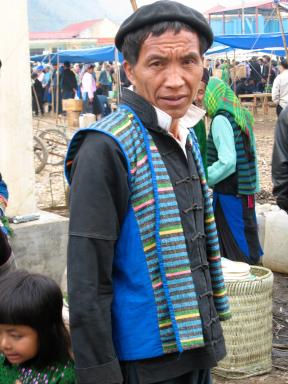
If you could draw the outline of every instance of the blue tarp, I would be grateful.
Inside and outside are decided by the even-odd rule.
[[[42,62],[46,63],[50,62],[53,64],[57,64],[57,55],[59,58],[59,62],[62,63],[66,61],[70,61],[72,63],[91,63],[107,61],[115,61],[115,45],[101,47],[97,48],[93,48],[76,50],[60,50],[56,53],[49,55],[39,55],[33,56],[29,59],[32,61]],[[121,53],[119,53],[119,61],[122,62],[123,58]]]
[[[248,50],[265,49],[272,47],[276,49],[279,48],[283,48],[283,42],[281,33],[276,33],[272,34],[266,33],[261,34],[257,34],[235,35],[218,35],[214,36],[214,41],[230,47]],[[285,37],[288,46],[288,33],[285,33]]]
[[[224,47],[214,47],[205,54],[221,53],[230,52],[232,48],[255,51],[258,50],[267,53],[273,53],[279,56],[284,56],[285,52],[281,33],[272,34],[264,33],[262,34],[230,35],[217,35],[214,37],[214,41],[224,45]],[[61,50],[56,53],[49,55],[40,55],[31,57],[31,61],[47,63],[50,61],[52,64],[57,63],[57,56],[59,56],[59,62],[69,61],[72,63],[90,63],[106,61],[115,61],[115,45],[110,45],[105,47],[74,50]],[[123,58],[121,53],[119,53],[119,61],[122,62]],[[285,35],[288,46],[288,32]]]

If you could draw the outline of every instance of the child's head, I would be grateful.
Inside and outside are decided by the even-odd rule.
[[[44,275],[19,270],[9,273],[0,279],[0,351],[4,353],[10,363],[15,364],[23,363],[30,360],[37,366],[46,366],[51,364],[56,361],[66,361],[69,357],[70,339],[62,319],[62,309],[63,303],[61,290],[54,280]]]

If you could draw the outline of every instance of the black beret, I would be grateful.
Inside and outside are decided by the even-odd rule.
[[[127,34],[149,25],[153,25],[165,21],[177,21],[185,23],[205,38],[207,42],[207,49],[213,44],[213,33],[207,21],[201,13],[189,7],[174,1],[161,0],[154,3],[140,7],[122,23],[115,37],[115,44],[119,51],[121,51],[124,39]]]

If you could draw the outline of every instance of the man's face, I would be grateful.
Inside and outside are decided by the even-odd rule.
[[[200,53],[199,39],[197,33],[183,30],[176,34],[170,30],[159,36],[149,36],[142,45],[137,63],[133,66],[126,61],[124,66],[127,76],[132,84],[136,88],[136,92],[153,105],[166,112],[174,119],[182,118],[195,98],[203,72],[203,60]]]
[[[203,106],[203,100],[205,95],[206,85],[207,84],[202,81],[201,80],[200,85],[198,91],[196,95],[195,102],[194,102],[197,107],[202,108]]]

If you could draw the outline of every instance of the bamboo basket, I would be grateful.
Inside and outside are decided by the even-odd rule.
[[[81,99],[63,99],[62,102],[62,107],[64,111],[82,112],[82,105],[83,103]]]
[[[231,319],[221,323],[223,330],[227,352],[226,356],[213,371],[216,375],[231,379],[240,379],[263,374],[271,371],[272,367],[272,298],[273,276],[272,272],[268,269],[261,267],[251,266],[251,272],[256,278],[255,280],[239,281],[226,281],[226,286],[229,298],[232,315]]]

